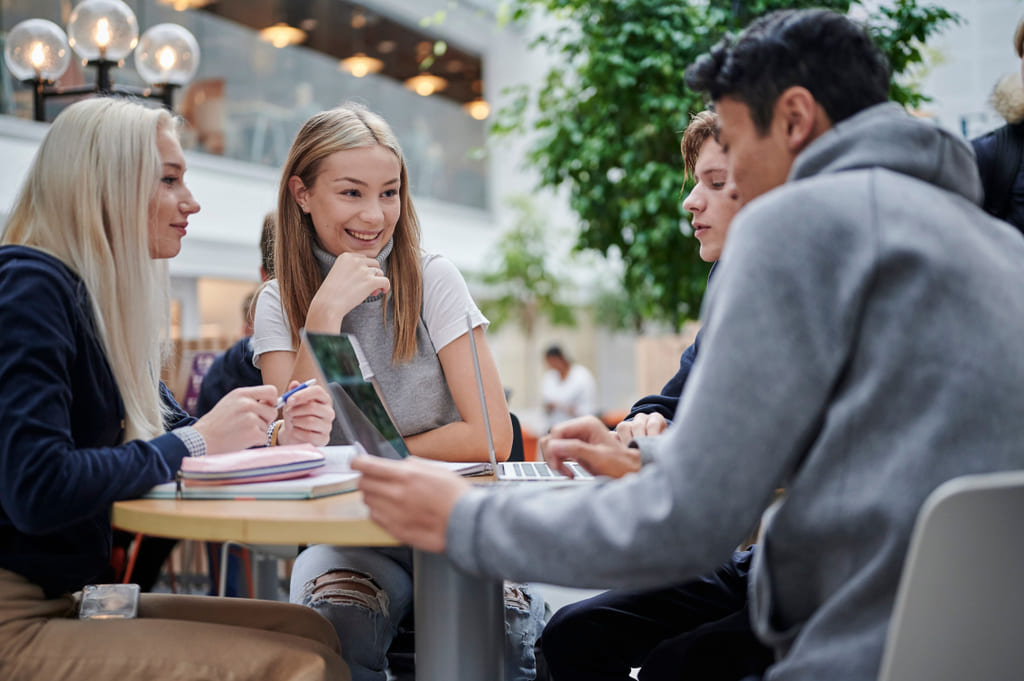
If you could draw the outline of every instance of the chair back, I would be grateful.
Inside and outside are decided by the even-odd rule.
[[[525,456],[524,443],[522,429],[519,419],[515,414],[510,412],[510,416],[512,424],[513,434],[513,440],[510,455],[508,461],[525,461]]]
[[[1024,470],[958,477],[935,489],[921,508],[909,547],[889,629],[879,681],[999,681],[1024,678],[1024,577],[1020,574],[1024,561],[1024,542],[1021,538],[1021,524],[1024,519]]]

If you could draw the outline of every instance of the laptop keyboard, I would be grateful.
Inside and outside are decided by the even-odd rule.
[[[512,465],[517,476],[536,477],[542,478],[561,479],[567,477],[551,470],[546,463],[522,462],[513,462]],[[567,465],[573,472],[576,477],[582,479],[590,479],[594,477],[579,465],[573,462],[568,462]]]
[[[534,476],[549,477],[555,477],[555,474],[545,465],[538,465],[527,462],[515,462],[513,465],[516,475],[534,477]]]

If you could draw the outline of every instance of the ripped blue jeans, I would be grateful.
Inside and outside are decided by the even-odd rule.
[[[413,610],[412,552],[406,548],[373,548],[312,545],[300,553],[293,566],[290,588],[290,602],[313,608],[332,623],[340,639],[342,655],[350,669],[353,681],[382,681],[386,680],[387,652],[402,620]],[[505,583],[505,618],[506,640],[505,657],[506,681],[532,681],[536,674],[534,644],[544,626],[544,600],[527,585]]]

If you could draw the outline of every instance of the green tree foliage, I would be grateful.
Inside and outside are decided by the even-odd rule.
[[[539,212],[528,196],[514,195],[505,200],[516,216],[514,224],[496,242],[488,260],[494,265],[484,272],[468,275],[485,286],[485,291],[479,298],[481,308],[491,322],[491,328],[495,330],[508,322],[514,323],[522,330],[524,338],[522,362],[526,368],[539,360],[540,355],[536,345],[536,324],[542,319],[547,319],[552,325],[575,325],[574,308],[566,302],[573,290],[569,280],[556,274],[561,269],[551,263],[553,246],[557,232]],[[533,371],[526,371],[524,395],[537,395]]]
[[[536,38],[536,46],[546,46],[559,56],[560,65],[549,70],[536,92],[521,88],[511,103],[499,111],[491,131],[500,134],[532,128],[538,134],[528,159],[541,175],[541,186],[568,187],[570,205],[581,225],[576,248],[605,254],[618,250],[625,264],[622,284],[633,309],[642,318],[666,321],[678,329],[686,318],[697,316],[709,266],[698,258],[698,243],[688,236],[687,214],[681,209],[683,177],[678,142],[691,114],[705,108],[700,98],[684,86],[684,69],[728,32],[739,30],[756,17],[779,8],[826,7],[845,13],[861,0],[689,0],[513,0],[507,15],[519,20],[534,10],[544,10],[558,20]],[[867,27],[888,56],[897,75],[923,60],[921,49],[927,38],[956,17],[940,7],[919,6],[916,0],[897,0],[867,13]],[[913,107],[921,102],[922,96],[896,78],[891,93],[895,100]]]
[[[554,274],[548,263],[551,246],[551,228],[540,215],[527,196],[513,196],[505,200],[517,217],[514,225],[504,233],[496,244],[490,261],[496,264],[493,268],[474,277],[486,286],[487,290],[480,301],[495,330],[508,321],[516,322],[527,337],[532,339],[538,319],[545,318],[555,325],[573,325],[575,321],[572,307],[565,302],[570,286],[569,281]]]

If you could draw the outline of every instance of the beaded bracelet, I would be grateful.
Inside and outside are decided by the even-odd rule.
[[[279,419],[270,423],[267,430],[267,446],[277,446],[279,433],[284,421]]]

